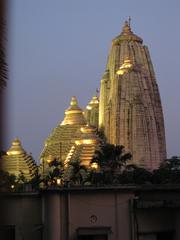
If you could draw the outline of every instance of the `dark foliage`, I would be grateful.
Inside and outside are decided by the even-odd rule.
[[[47,175],[43,178],[42,182],[44,182],[45,186],[56,185],[57,178],[58,178],[62,179],[64,171],[64,169],[62,161],[58,160],[59,159],[54,159],[53,161],[49,163],[49,171]]]
[[[152,177],[152,173],[143,168],[138,167],[135,165],[128,165],[124,171],[119,175],[118,179],[120,184],[144,184],[151,183]]]
[[[169,159],[165,160],[161,165],[159,169],[153,171],[152,179],[152,183],[157,184],[165,184],[169,183],[174,184],[179,184],[180,182],[180,157],[176,157],[176,156]]]
[[[82,185],[86,182],[88,181],[88,172],[87,168],[83,165],[82,165],[80,160],[76,159],[70,162],[69,163],[67,167],[64,171],[64,181],[69,183],[71,185]]]
[[[12,186],[15,186],[16,184],[16,176],[8,173],[9,172],[7,172],[0,170],[0,191],[12,191]]]
[[[118,182],[118,175],[123,172],[123,168],[125,168],[127,161],[131,159],[131,157],[132,157],[130,153],[126,153],[123,146],[110,144],[103,144],[100,149],[95,151],[95,154],[92,160],[92,163],[95,162],[97,163],[100,169],[101,175],[101,182],[103,182],[105,184],[117,184]],[[92,175],[93,177],[95,176],[93,175]]]
[[[37,168],[34,173],[31,180],[30,179],[29,184],[31,184],[33,190],[38,190],[41,182],[42,182],[41,174],[39,173],[39,169]]]

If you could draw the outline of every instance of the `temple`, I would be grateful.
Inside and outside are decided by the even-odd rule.
[[[48,168],[48,164],[55,159],[62,162],[66,165],[74,159],[79,159],[84,166],[91,167],[91,160],[97,148],[99,149],[102,143],[101,136],[109,143],[117,145],[124,145],[126,152],[132,153],[132,159],[130,163],[143,167],[149,170],[157,169],[166,157],[165,133],[163,115],[159,91],[149,52],[147,46],[143,45],[143,40],[139,36],[135,35],[131,29],[130,22],[126,21],[120,34],[112,40],[112,46],[109,53],[106,68],[101,80],[100,87],[100,96],[96,93],[89,102],[84,111],[79,107],[76,96],[71,97],[70,105],[65,112],[64,120],[57,125],[53,130],[45,142],[44,147],[40,155],[40,162],[43,167],[43,172]],[[22,154],[24,151],[21,147],[20,143],[16,140],[13,144],[13,148],[18,148]],[[16,161],[16,155],[10,149],[9,152]],[[6,161],[9,165],[11,161]],[[21,165],[24,170],[25,165]]]
[[[109,143],[123,145],[127,151],[131,152],[133,157],[132,162],[137,165],[146,168],[150,170],[158,168],[160,164],[166,157],[166,152],[165,135],[163,115],[159,92],[149,52],[147,46],[143,46],[143,40],[132,32],[129,22],[126,21],[122,30],[121,34],[112,40],[112,46],[109,55],[105,72],[101,81],[99,115],[99,128],[103,131]]]
[[[112,46],[108,58],[107,65],[100,84],[100,97],[94,95],[84,111],[79,108],[75,97],[72,98],[70,106],[65,112],[65,117],[62,123],[56,127],[46,141],[41,156],[41,162],[50,156],[60,159],[67,162],[74,156],[78,157],[78,151],[81,161],[88,165],[86,157],[90,160],[90,155],[88,155],[89,148],[84,146],[82,130],[86,124],[95,128],[103,133],[108,143],[124,146],[127,152],[130,152],[133,156],[131,162],[132,163],[150,170],[158,168],[160,164],[166,157],[166,150],[164,124],[161,102],[158,88],[149,52],[147,47],[143,45],[143,40],[132,32],[130,22],[126,21],[123,27],[121,34],[112,40]]]

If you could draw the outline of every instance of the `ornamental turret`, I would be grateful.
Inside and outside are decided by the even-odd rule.
[[[98,128],[99,116],[99,101],[98,96],[93,96],[92,98],[86,107],[85,112],[85,116],[88,124],[97,128]]]

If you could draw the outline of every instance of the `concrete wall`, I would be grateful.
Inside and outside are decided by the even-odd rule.
[[[137,192],[132,189],[104,188],[80,189],[52,189],[43,191],[40,193],[21,193],[1,194],[0,199],[0,233],[4,226],[12,227],[15,226],[15,240],[77,240],[77,229],[81,235],[83,231],[87,231],[91,234],[100,232],[108,235],[108,240],[145,240],[150,239],[157,240],[156,233],[165,232],[174,232],[174,238],[169,240],[180,240],[180,194],[172,191],[163,191],[157,192],[149,191],[145,194],[144,191]],[[133,202],[135,198],[135,191],[138,198],[135,202],[143,204],[133,206]],[[137,234],[140,234],[140,239],[137,238]],[[148,237],[152,232],[152,236]]]
[[[3,230],[3,226],[15,226],[15,239],[18,240],[32,240],[30,239],[37,240],[35,239],[40,240],[41,238],[42,227],[41,208],[41,198],[40,194],[19,194],[13,193],[15,194],[9,194],[0,196],[1,202],[0,209],[1,215],[4,218],[0,218],[0,225]]]
[[[89,192],[85,191],[78,192],[74,191],[70,193],[66,192],[62,194],[52,193],[46,193],[43,197],[44,201],[45,231],[46,231],[45,238],[47,240],[55,240],[64,239],[72,240],[76,239],[76,232],[78,228],[96,228],[102,229],[107,227],[111,228],[112,232],[109,236],[108,240],[119,240],[123,238],[125,240],[130,240],[130,230],[129,199],[133,198],[133,193],[122,193],[110,190],[112,191],[93,191]]]

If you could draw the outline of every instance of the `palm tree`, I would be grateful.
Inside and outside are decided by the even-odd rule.
[[[104,182],[105,183],[116,183],[117,177],[117,175],[121,173],[123,168],[124,167],[125,167],[127,161],[131,159],[132,155],[130,153],[126,153],[124,148],[125,147],[121,145],[105,144],[101,146],[100,149],[95,151],[95,154],[92,160],[92,163],[95,162],[98,164],[103,174]]]
[[[88,176],[87,168],[83,165],[82,165],[80,160],[78,159],[73,159],[75,160],[71,160],[68,165],[64,172],[64,181],[74,185],[80,185],[85,183]]]
[[[61,179],[62,180],[64,172],[64,167],[62,161],[59,160],[55,158],[54,160],[49,163],[49,171],[47,175],[44,179],[45,180],[43,180],[46,186],[52,185],[56,185],[57,183],[57,179]]]

